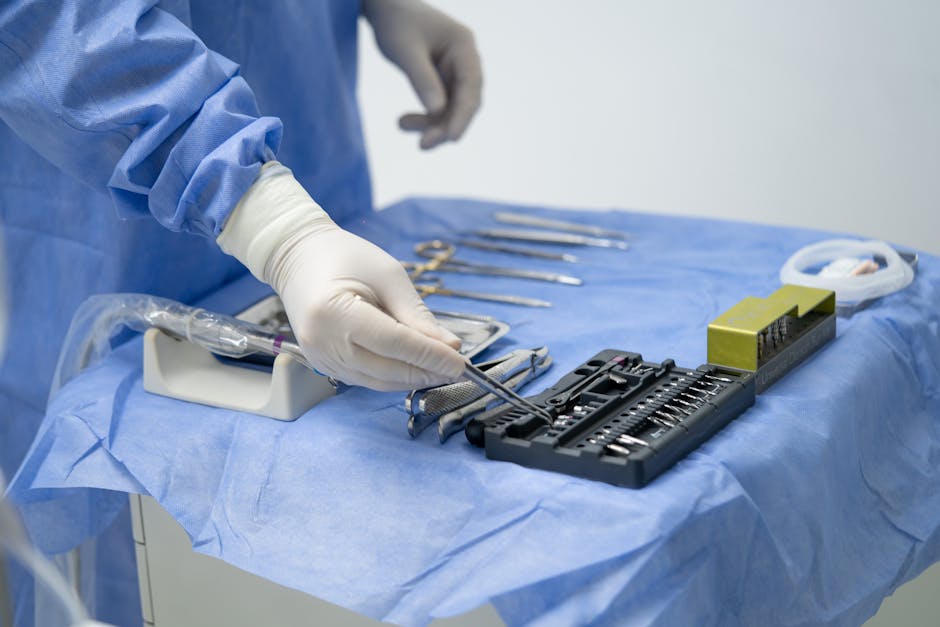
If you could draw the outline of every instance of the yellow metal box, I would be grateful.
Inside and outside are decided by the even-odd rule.
[[[756,372],[756,385],[758,393],[778,379],[835,335],[835,295],[833,291],[787,284],[765,298],[747,297],[710,323],[707,334],[709,364]]]

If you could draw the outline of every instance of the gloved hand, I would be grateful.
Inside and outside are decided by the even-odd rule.
[[[430,149],[446,141],[455,141],[461,137],[481,104],[482,74],[480,61],[471,31],[461,24],[419,0],[362,0],[362,13],[372,26],[378,47],[387,58],[401,68],[411,82],[427,112],[406,114],[399,119],[401,129],[421,132],[420,147]]]
[[[244,263],[255,276],[272,286],[281,297],[292,327],[305,356],[318,370],[344,382],[380,390],[404,390],[441,384],[459,379],[466,361],[455,349],[461,344],[458,338],[438,324],[416,292],[400,263],[376,246],[338,227],[295,180],[290,170],[277,162],[269,162],[229,217],[217,241],[222,249]]]

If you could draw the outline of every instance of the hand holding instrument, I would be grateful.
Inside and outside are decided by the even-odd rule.
[[[622,232],[580,223],[539,217],[529,214],[509,212],[495,212],[493,216],[495,220],[502,223],[520,226],[526,226],[577,233],[601,238],[620,239],[629,239],[629,234]]]
[[[217,241],[220,247],[246,265],[254,276],[272,286],[281,298],[304,356],[317,370],[346,383],[382,390],[404,390],[451,381],[461,373],[463,361],[456,349],[460,341],[438,324],[413,288],[410,279],[396,259],[372,243],[336,225],[293,176],[292,171],[275,161],[268,161],[230,215]]]

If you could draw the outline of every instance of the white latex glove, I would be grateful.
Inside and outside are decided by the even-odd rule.
[[[362,13],[371,25],[380,51],[406,74],[425,108],[426,113],[411,113],[400,117],[399,124],[402,130],[421,132],[420,147],[430,149],[446,141],[455,141],[462,136],[481,104],[482,78],[481,64],[472,33],[468,28],[419,0],[362,0]]]
[[[289,169],[276,162],[269,162],[229,217],[217,241],[222,249],[244,263],[255,276],[272,286],[281,297],[293,330],[306,357],[318,370],[348,384],[361,385],[379,390],[404,390],[441,384],[459,379],[466,362],[455,349],[461,344],[458,338],[438,324],[413,287],[401,264],[375,245],[338,227],[297,182]]]

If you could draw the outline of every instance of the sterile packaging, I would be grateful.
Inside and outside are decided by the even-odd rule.
[[[141,294],[106,294],[89,297],[79,308],[74,317],[62,349],[49,397],[88,366],[99,361],[111,351],[110,340],[124,327],[143,332],[151,328],[156,328],[177,339],[184,339],[219,355],[236,358],[258,353],[275,355],[285,353],[312,370],[298,345],[290,339],[259,326],[230,316],[188,306],[172,300]]]

